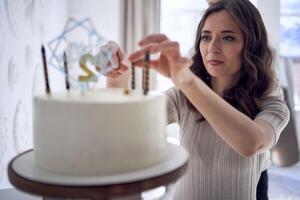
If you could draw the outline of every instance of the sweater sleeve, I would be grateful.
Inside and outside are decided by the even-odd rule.
[[[290,113],[288,108],[281,95],[277,95],[275,96],[268,96],[262,99],[260,103],[260,107],[261,111],[256,115],[255,119],[260,119],[265,121],[273,128],[275,136],[275,141],[274,145],[276,144],[279,138],[282,131],[286,126],[288,122],[290,117]]]
[[[175,123],[179,123],[179,104],[177,90],[173,87],[169,89],[165,92],[167,99],[167,119],[168,124]]]

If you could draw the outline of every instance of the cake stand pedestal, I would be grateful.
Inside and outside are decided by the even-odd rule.
[[[43,172],[35,166],[33,150],[27,151],[18,155],[10,161],[8,168],[8,174],[10,182],[18,189],[35,195],[42,196],[44,200],[59,200],[63,199],[90,200],[105,200],[109,199],[114,200],[132,200],[165,199],[171,199],[171,196],[174,191],[176,181],[184,174],[187,169],[188,161],[188,155],[182,147],[172,145],[172,150],[167,159],[170,161],[165,161],[151,168],[137,172],[125,174],[121,174],[119,182],[117,176],[111,177],[89,177],[85,178],[79,177],[71,177],[73,178],[62,177],[58,178],[58,176],[52,175],[47,172]],[[155,197],[154,193],[160,193],[160,197]]]

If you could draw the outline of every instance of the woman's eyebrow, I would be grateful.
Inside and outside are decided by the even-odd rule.
[[[237,34],[235,31],[231,30],[224,30],[220,32],[223,33],[230,33]]]
[[[221,33],[227,33],[238,34],[234,31],[232,30],[222,30]],[[211,31],[207,30],[202,30],[201,33],[205,33],[209,34],[212,33]]]
[[[202,30],[201,33],[211,33],[211,31],[207,30]]]

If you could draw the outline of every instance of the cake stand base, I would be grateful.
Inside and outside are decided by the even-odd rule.
[[[8,168],[8,174],[10,182],[18,189],[31,194],[42,196],[44,200],[60,200],[64,199],[83,200],[102,200],[106,199],[115,200],[146,200],[171,199],[173,193],[174,193],[176,181],[184,174],[187,169],[188,161],[188,154],[184,148],[172,144],[168,144],[168,155],[165,160],[153,166],[140,170],[132,172],[106,176],[70,176],[56,174],[44,171],[37,167],[35,163],[33,150],[27,151],[18,155],[10,161]]]

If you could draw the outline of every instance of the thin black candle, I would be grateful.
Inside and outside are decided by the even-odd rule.
[[[70,88],[69,77],[68,71],[67,58],[67,57],[65,52],[64,51],[63,56],[64,65],[65,79],[66,88],[69,92]]]
[[[134,90],[135,88],[135,65],[133,62],[132,65],[130,66],[132,66],[131,70],[132,70],[131,85],[131,89]]]
[[[148,95],[147,94],[149,90],[149,66],[150,56],[149,52],[146,52],[145,57],[144,65],[143,74],[143,87],[144,95]]]
[[[49,80],[48,76],[47,65],[46,54],[44,46],[42,45],[41,49],[42,57],[44,72],[45,83],[46,89],[46,94],[49,94],[47,95],[51,94],[51,90],[49,84]]]

